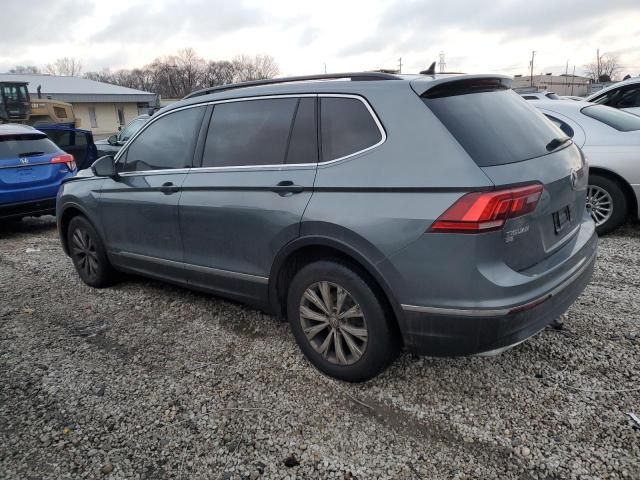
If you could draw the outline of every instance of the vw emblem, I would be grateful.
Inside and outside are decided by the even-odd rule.
[[[577,173],[573,168],[570,173],[570,177],[571,185],[572,189],[575,191],[578,180],[578,175]]]
[[[29,159],[26,157],[21,157],[20,159],[20,163],[24,165],[30,164],[29,163]]]

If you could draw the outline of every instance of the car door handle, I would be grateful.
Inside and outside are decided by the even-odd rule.
[[[171,182],[167,182],[163,184],[162,184],[160,188],[160,191],[165,194],[168,195],[175,193],[177,193],[180,189],[181,188],[177,186]]]
[[[304,191],[304,187],[299,185],[294,184],[291,180],[286,180],[278,183],[276,187],[272,190],[277,193],[281,196],[289,196],[295,194],[300,193]]]

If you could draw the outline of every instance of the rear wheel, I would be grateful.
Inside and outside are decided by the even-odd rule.
[[[76,216],[69,222],[67,238],[68,244],[68,249],[75,268],[81,278],[87,285],[98,288],[109,286],[114,282],[115,276],[115,272],[108,259],[102,242],[98,234],[95,229],[87,219],[82,216]]]
[[[608,177],[592,174],[589,178],[589,182],[586,201],[588,211],[596,224],[596,229],[598,234],[605,234],[610,232],[617,228],[625,222],[627,215],[627,204],[624,192],[618,183]]]
[[[315,367],[326,374],[339,379],[354,382],[365,381],[377,375],[393,360],[398,350],[398,343],[382,302],[370,284],[358,273],[345,265],[331,261],[318,261],[304,267],[296,274],[289,288],[287,306],[288,318],[294,335],[302,351]]]

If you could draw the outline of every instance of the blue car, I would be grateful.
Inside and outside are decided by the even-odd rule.
[[[50,139],[44,132],[29,126],[13,124],[0,125],[0,219],[19,219],[25,216],[36,216],[55,213],[56,196],[62,181],[77,172],[77,165],[73,154],[64,151]]]

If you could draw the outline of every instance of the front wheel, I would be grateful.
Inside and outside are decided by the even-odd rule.
[[[587,208],[596,225],[596,232],[601,235],[608,233],[616,229],[625,222],[627,215],[627,206],[626,197],[623,190],[617,182],[607,177],[594,174],[589,176],[589,182],[586,201]]]
[[[342,264],[332,261],[318,261],[302,268],[293,279],[288,292],[287,313],[292,330],[297,342],[305,355],[316,368],[327,375],[350,382],[361,382],[376,376],[393,360],[398,350],[397,337],[382,302],[368,281],[357,272]]]

